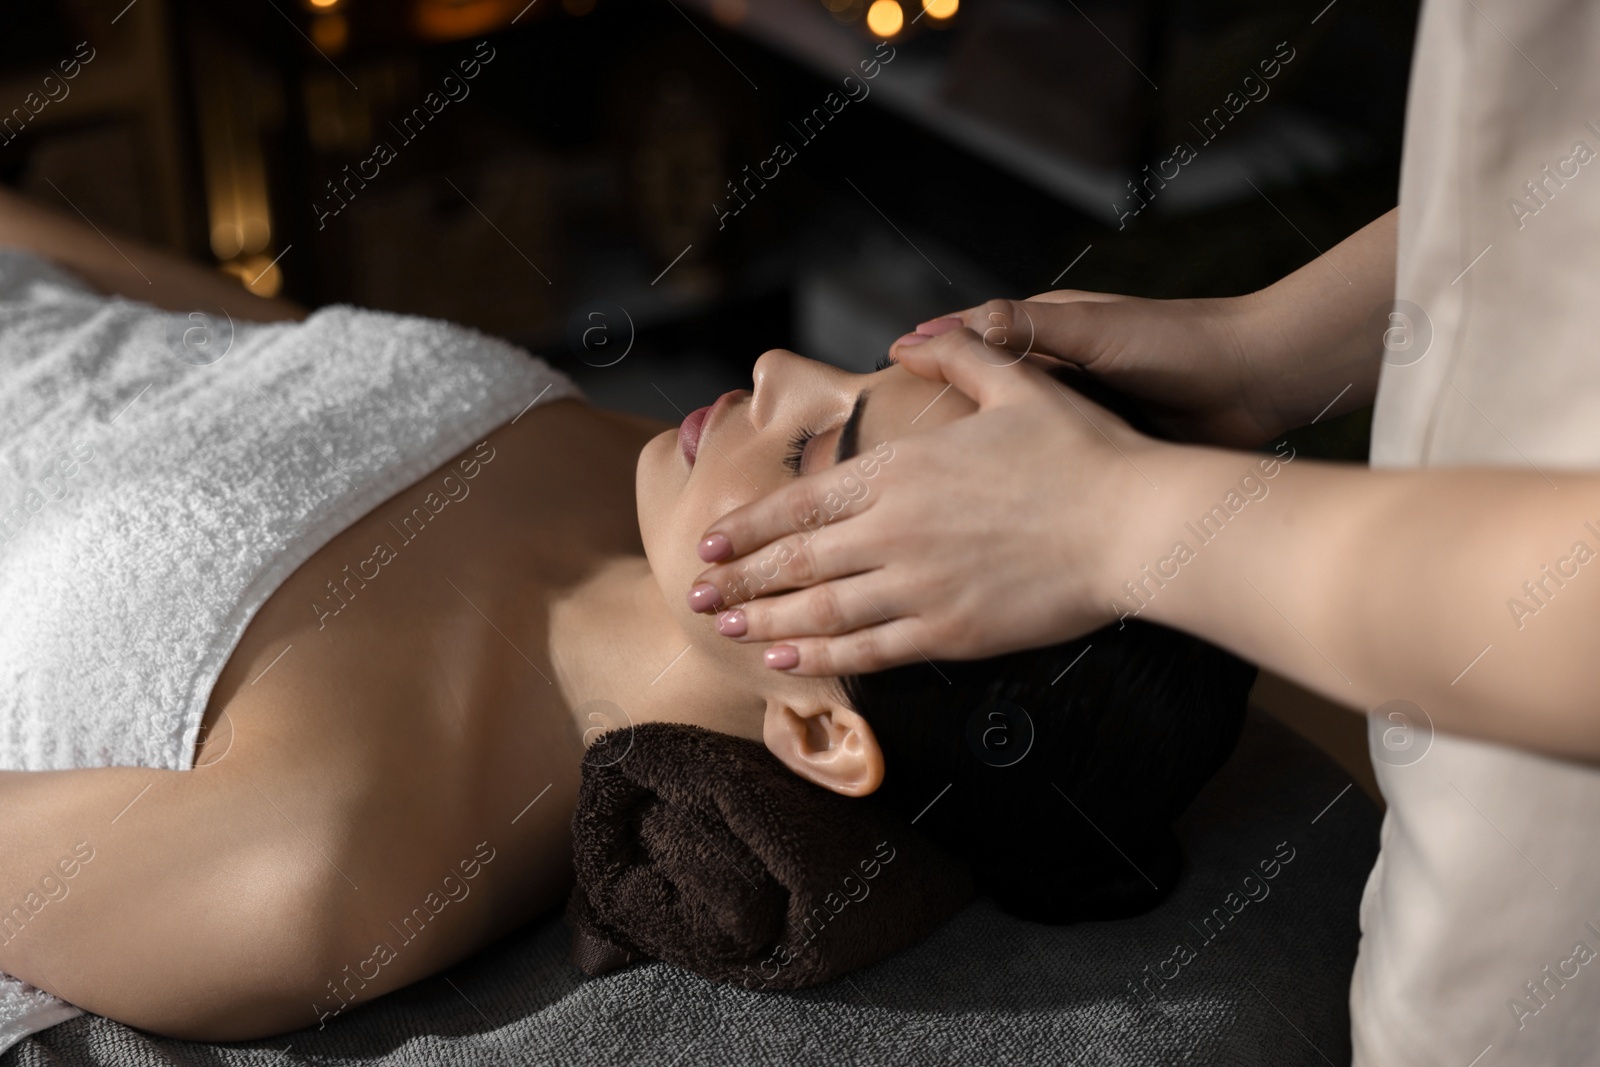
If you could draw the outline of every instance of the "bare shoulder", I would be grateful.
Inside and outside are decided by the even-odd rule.
[[[282,584],[252,621],[212,693],[196,764],[237,778],[247,800],[259,789],[308,859],[306,893],[339,922],[323,931],[318,951],[330,957],[317,993],[330,1013],[433,973],[560,901],[570,881],[570,817],[575,804],[582,742],[559,705],[545,651],[544,576],[554,569],[544,550],[562,534],[627,543],[638,535],[632,505],[633,430],[582,404],[558,400],[494,431],[333,538]]]

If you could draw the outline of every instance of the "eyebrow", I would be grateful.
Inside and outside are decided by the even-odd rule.
[[[854,457],[858,453],[860,427],[865,407],[870,391],[865,389],[856,397],[853,407],[842,428],[838,440],[834,460],[836,465]]]

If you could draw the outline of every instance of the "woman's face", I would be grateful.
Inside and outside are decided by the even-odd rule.
[[[895,365],[871,374],[854,374],[780,349],[763,354],[753,367],[753,390],[731,390],[709,408],[690,414],[682,428],[657,436],[644,447],[637,466],[637,503],[643,546],[669,608],[679,617],[688,640],[730,663],[744,660],[761,670],[762,646],[732,642],[715,633],[716,616],[694,614],[685,599],[695,577],[706,567],[695,550],[706,529],[726,512],[770,493],[802,475],[834,468],[839,481],[836,500],[857,499],[873,490],[873,479],[892,458],[892,440],[941,426],[975,410],[977,405],[956,389],[922,379]],[[855,457],[835,466],[839,454]]]

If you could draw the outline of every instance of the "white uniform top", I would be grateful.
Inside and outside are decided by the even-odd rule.
[[[1546,473],[1600,466],[1600,5],[1564,0],[1426,0],[1412,71],[1401,185],[1397,300],[1413,341],[1382,368],[1373,425],[1371,463],[1383,468],[1490,464]],[[1360,908],[1363,937],[1351,992],[1354,1064],[1455,1066],[1600,1063],[1600,770],[1443,734],[1427,740],[1425,725],[1371,717],[1368,738],[1387,804],[1379,858]],[[1594,626],[1562,605],[1559,586],[1547,581],[1548,598],[1508,588],[1530,611],[1515,613],[1504,600],[1484,605],[1481,640],[1446,651],[1463,666],[1555,627]],[[1575,522],[1569,540],[1599,552],[1600,500]],[[1571,580],[1600,582],[1600,566],[1584,566],[1564,551]],[[1536,579],[1554,559],[1528,561],[1527,574]]]

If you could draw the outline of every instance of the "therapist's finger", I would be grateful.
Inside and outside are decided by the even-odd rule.
[[[1030,374],[1040,373],[1019,354],[991,346],[970,329],[960,328],[916,344],[897,343],[894,349],[895,361],[921,378],[949,383],[984,408],[1021,398],[1029,392]]]
[[[934,339],[948,335],[953,329],[952,321],[971,332],[996,355],[989,358],[997,363],[1000,352],[1017,358],[1029,353],[1041,353],[1081,364],[1097,358],[1105,332],[1102,308],[1106,300],[1093,298],[1102,294],[1078,294],[1072,290],[1023,301],[998,299],[918,325],[916,332],[897,341],[891,348],[897,361],[909,365],[915,351],[929,347],[928,343],[915,340],[926,333]]]
[[[779,596],[765,597],[720,612],[717,617],[717,632],[741,643],[774,641],[807,636],[834,636],[885,622],[902,608],[891,588],[877,578],[881,571],[856,574]]]
[[[932,662],[919,649],[917,619],[893,620],[840,636],[800,638],[773,645],[764,652],[766,667],[797,675],[819,677],[863,674],[916,662]]]
[[[773,502],[773,497],[798,487],[799,483],[722,516],[714,530],[721,531],[739,554],[697,576],[688,596],[693,611],[716,611],[751,600],[870,569],[876,564],[865,544],[826,525],[870,508],[873,494],[867,494],[858,501],[845,501],[836,514],[806,510],[804,522],[790,522],[796,513],[786,509],[786,502]],[[777,535],[798,528],[800,533]]]

